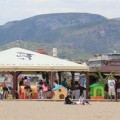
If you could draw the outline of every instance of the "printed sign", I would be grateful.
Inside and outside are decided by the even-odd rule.
[[[25,60],[32,60],[32,58],[33,54],[22,52],[17,52],[17,55],[18,59]]]

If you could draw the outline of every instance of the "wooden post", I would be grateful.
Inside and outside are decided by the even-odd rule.
[[[50,81],[51,79],[50,84],[52,88],[53,86],[53,71],[51,71],[51,75],[50,79],[51,77]]]
[[[49,74],[50,73],[46,72],[46,83],[49,83]]]
[[[85,73],[86,79],[86,97],[88,100],[89,96],[89,84],[90,80],[89,77],[89,73],[87,73],[89,72]]]
[[[75,73],[73,72],[71,72],[72,78],[71,84],[72,88],[72,90],[75,90],[75,78],[74,80],[75,76]]]
[[[61,72],[58,72],[59,82],[60,85],[61,83]]]
[[[17,72],[13,72],[13,95],[16,99],[17,98],[17,94],[16,93],[18,90],[18,85],[17,76]]]

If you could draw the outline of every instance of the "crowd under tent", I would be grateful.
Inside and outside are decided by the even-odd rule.
[[[20,73],[25,72],[38,72],[38,73],[43,71],[44,72],[50,72],[51,74],[51,84],[53,79],[53,74],[57,72],[59,73],[59,77],[61,76],[61,72],[67,71],[72,73],[73,78],[74,80],[74,73],[77,72],[83,72],[87,73],[88,71],[88,66],[85,64],[79,64],[69,61],[47,55],[42,54],[28,50],[16,47],[17,48],[13,48],[5,50],[0,52],[0,73],[3,74],[8,74],[8,73],[13,75],[13,89],[14,91],[17,90],[17,78]],[[59,79],[61,79],[60,77]]]

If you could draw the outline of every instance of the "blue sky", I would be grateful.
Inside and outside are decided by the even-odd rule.
[[[27,18],[37,15],[43,14],[54,13],[58,13],[73,12],[88,13],[99,14],[104,16],[108,18],[115,18],[120,17],[120,0],[0,0],[0,25],[1,25],[9,21],[21,20]]]

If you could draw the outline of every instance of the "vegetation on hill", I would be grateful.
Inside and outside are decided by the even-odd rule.
[[[1,26],[0,27],[0,50],[3,50],[12,47],[17,46],[28,49],[33,50],[40,48],[45,50],[49,52],[49,54],[52,54],[52,48],[58,48],[58,56],[61,58],[75,60],[81,60],[81,59],[85,60],[89,58],[92,54],[99,53],[103,53],[112,52],[115,50],[120,53],[120,22],[119,18],[113,19],[108,19],[102,16],[94,14],[82,13],[60,13],[58,14],[50,14],[40,15],[25,19],[24,20],[16,21],[9,22]]]

